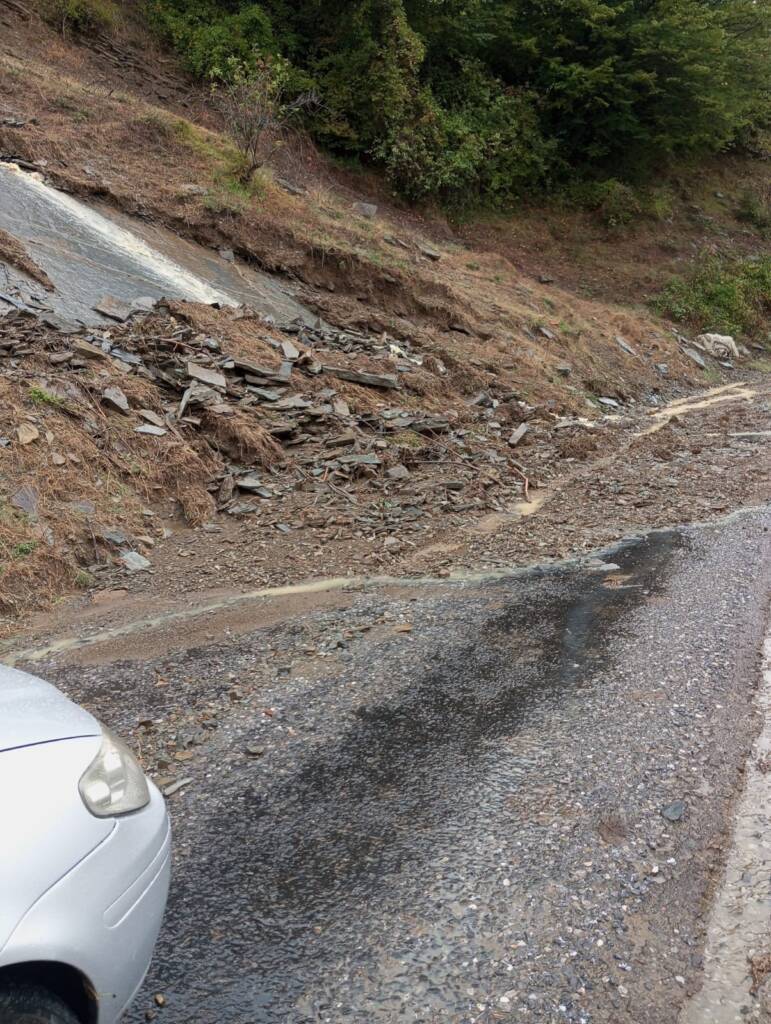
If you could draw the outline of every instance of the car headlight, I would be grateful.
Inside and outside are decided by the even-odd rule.
[[[108,730],[103,728],[103,738],[99,752],[80,779],[79,791],[88,810],[97,817],[111,817],[125,814],[141,809],[150,801],[150,794],[145,775],[133,754],[126,745]]]

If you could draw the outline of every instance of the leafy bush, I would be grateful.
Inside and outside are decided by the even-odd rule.
[[[70,31],[80,34],[97,31],[107,31],[115,27],[119,14],[116,4],[110,0],[45,0],[43,7],[44,16],[57,27],[63,35]]]
[[[317,103],[314,93],[304,93],[288,100],[286,93],[289,72],[286,62],[279,58],[258,59],[246,64],[231,56],[224,69],[217,72],[217,80],[212,89],[213,100],[224,117],[226,129],[241,156],[242,165],[239,174],[240,183],[247,186],[256,172],[284,141],[291,122],[301,111]]]
[[[614,178],[604,180],[580,182],[565,190],[562,197],[567,206],[574,206],[594,212],[606,227],[613,228],[628,225],[643,214],[643,204],[636,190],[631,186]]]
[[[262,5],[254,3],[230,4],[208,0],[149,0],[150,16],[156,27],[180,54],[185,65],[194,74],[205,79],[213,78],[233,59],[239,62],[250,62],[255,50],[270,53],[277,51],[271,22]]]
[[[752,335],[767,327],[771,303],[771,257],[730,261],[713,258],[707,261],[688,277],[674,278],[654,303],[659,312],[696,329],[714,331],[735,335],[743,334]]]
[[[762,231],[771,227],[771,205],[751,190],[747,189],[740,196],[736,214],[737,219],[743,222],[748,223]]]
[[[397,192],[411,199],[437,197],[449,205],[468,206],[481,204],[501,205],[532,192],[547,177],[551,146],[541,137],[536,120],[526,98],[502,95],[486,109],[470,107],[449,112],[434,106],[418,124],[405,126],[374,148],[373,152],[382,162]]]

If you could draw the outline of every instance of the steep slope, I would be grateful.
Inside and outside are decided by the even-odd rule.
[[[237,156],[202,94],[150,45],[140,25],[128,21],[116,38],[63,39],[39,20],[32,5],[4,1],[0,42],[0,156],[89,204],[133,218],[139,234],[157,224],[169,228],[235,269],[252,266],[281,275],[307,309],[331,326],[298,333],[297,326],[221,310],[170,302],[113,325],[103,320],[70,336],[40,322],[34,306],[0,319],[0,421],[3,499],[0,520],[0,601],[7,628],[25,611],[74,586],[147,585],[127,571],[163,561],[172,532],[189,550],[191,587],[298,579],[312,571],[323,544],[325,569],[343,573],[364,564],[409,572],[446,568],[452,534],[487,515],[483,542],[471,539],[477,561],[495,548],[496,530],[511,531],[507,513],[545,487],[624,449],[644,408],[736,376],[650,313],[644,301],[668,274],[707,245],[753,254],[764,250],[762,234],[743,225],[721,199],[707,219],[689,216],[695,196],[716,189],[707,169],[672,201],[672,217],[621,230],[603,227],[589,214],[546,209],[452,227],[443,217],[399,207],[372,176],[335,168],[305,143],[290,148],[248,190],[236,183]],[[731,176],[733,192],[758,183],[759,164],[735,161],[714,173]],[[0,258],[24,276],[29,238],[8,236]],[[189,404],[191,363],[225,380],[202,392]],[[586,515],[572,537],[543,542],[560,553],[584,545]],[[765,476],[760,468],[735,497],[757,497]],[[697,515],[704,501],[678,504],[682,516]],[[28,272],[27,287],[46,303],[45,289]],[[225,540],[241,552],[241,561],[223,556]],[[692,436],[672,441],[692,454]],[[179,584],[166,559],[163,576]]]

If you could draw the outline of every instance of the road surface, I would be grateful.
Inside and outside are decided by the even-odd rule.
[[[353,591],[342,606],[309,609],[246,634],[201,638],[201,646],[143,658],[140,636],[134,661],[82,663],[73,654],[35,667],[133,741],[157,775],[191,780],[169,797],[175,840],[174,880],[166,922],[149,979],[128,1021],[155,1016],[165,1024],[460,1024],[495,1021],[673,1024],[700,983],[706,921],[721,871],[745,761],[760,723],[754,700],[767,621],[770,510],[738,514],[717,525],[650,534],[588,559],[484,583],[443,583],[399,592]]]

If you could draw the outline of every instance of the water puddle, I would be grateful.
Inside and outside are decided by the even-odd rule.
[[[771,762],[771,637],[765,643],[762,683],[756,699],[756,707],[763,717],[763,726],[748,762],[745,785],[735,821],[733,840],[724,879],[710,918],[704,961],[704,985],[686,1006],[680,1018],[680,1024],[757,1024],[771,1021],[771,1012],[760,1007],[750,990],[753,986],[751,963],[760,968],[760,976],[771,972],[771,806],[768,799]],[[771,1007],[771,999],[766,999],[767,1007]]]
[[[48,292],[16,270],[0,266],[6,273],[0,277],[0,291],[13,291],[25,302],[37,301],[60,316],[88,325],[102,323],[105,319],[91,307],[107,294],[130,303],[141,297],[172,298],[234,306],[245,303],[283,323],[298,318],[310,323],[316,319],[275,279],[224,259],[217,253],[187,241],[162,228],[123,215],[104,206],[92,207],[46,184],[39,175],[22,172],[14,165],[0,162],[0,227],[21,241],[32,259],[44,270],[55,285],[55,292]]]

